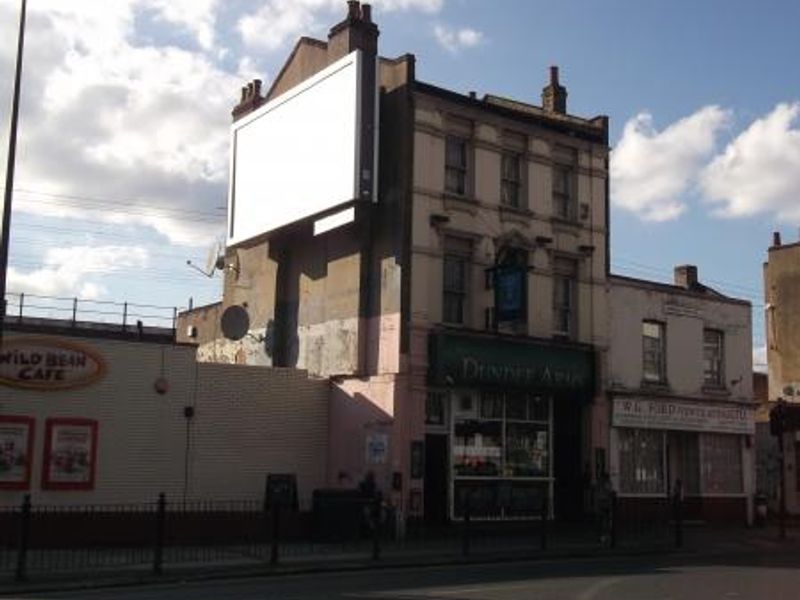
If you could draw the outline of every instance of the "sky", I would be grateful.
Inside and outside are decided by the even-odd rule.
[[[538,104],[550,65],[558,65],[569,94],[568,112],[581,116],[609,115],[611,124],[611,251],[613,272],[668,282],[675,264],[697,264],[701,281],[724,292],[752,302],[755,363],[764,363],[762,267],[773,231],[781,231],[785,242],[797,241],[800,230],[800,88],[796,61],[800,53],[800,3],[793,0],[669,0],[374,0],[374,17],[380,28],[381,55],[416,54],[418,79],[461,92],[491,93]],[[78,305],[94,318],[116,318],[124,301],[147,307],[130,308],[130,314],[169,319],[172,308],[215,301],[222,295],[219,273],[209,278],[186,264],[187,259],[202,268],[217,244],[224,243],[230,114],[242,84],[258,76],[268,86],[301,34],[325,39],[329,27],[345,16],[344,0],[29,0],[8,289],[40,296],[86,299]],[[5,166],[19,0],[0,0],[0,158]],[[30,297],[25,302],[72,311],[71,303]]]

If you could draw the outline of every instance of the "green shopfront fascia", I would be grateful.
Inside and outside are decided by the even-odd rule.
[[[447,478],[447,486],[433,485],[437,489],[446,489],[449,517],[462,519],[468,503],[470,514],[476,518],[530,518],[539,516],[545,498],[551,515],[562,517],[578,516],[583,507],[583,413],[594,392],[594,354],[591,349],[523,340],[446,332],[430,334],[429,343],[429,411],[438,413],[425,415],[427,423],[448,436],[447,472],[426,474],[426,487],[431,477]]]

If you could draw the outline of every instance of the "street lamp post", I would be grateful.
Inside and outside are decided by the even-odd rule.
[[[9,252],[9,243],[13,193],[17,130],[23,54],[26,10],[26,0],[21,0],[17,55],[10,127],[2,224],[2,229],[0,233],[0,346],[2,343],[5,326],[6,305],[6,288]]]

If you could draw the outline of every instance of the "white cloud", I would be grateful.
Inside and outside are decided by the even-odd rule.
[[[767,115],[756,120],[734,140],[705,169],[701,178],[701,186],[707,200],[717,205],[716,214],[731,217],[751,216],[760,213],[774,213],[778,219],[793,224],[800,224],[800,127],[800,102],[779,104]]]
[[[302,35],[321,35],[329,24],[344,18],[347,5],[340,0],[267,0],[258,10],[239,19],[238,30],[245,45],[262,50],[273,51],[282,47]],[[444,0],[378,0],[372,3],[377,11],[419,11],[429,13],[439,12],[444,4]]]
[[[707,106],[687,117],[679,120],[659,132],[653,125],[652,115],[646,112],[641,113],[626,123],[621,139],[612,153],[610,173],[612,201],[617,205],[635,213],[645,220],[663,221],[677,218],[687,207],[681,196],[695,185],[701,170],[714,149],[717,136],[729,123],[731,112],[716,106]]]
[[[148,265],[149,257],[147,250],[140,246],[79,246],[60,248],[52,248],[46,251],[43,267],[27,272],[23,272],[13,267],[8,270],[8,291],[15,293],[25,293],[46,296],[71,296],[92,299],[98,298],[106,292],[105,288],[99,282],[87,280],[93,276],[101,276],[129,269],[140,269]]]
[[[215,28],[216,12],[218,5],[218,0],[145,0],[147,5],[156,11],[159,17],[165,21],[183,26],[193,35],[201,48],[208,50],[214,45],[215,37],[214,32]]]
[[[448,51],[454,54],[463,49],[475,47],[483,41],[483,33],[479,31],[469,28],[454,29],[441,25],[434,26],[434,34],[438,44]]]
[[[105,4],[102,11],[90,3],[41,0],[31,6],[27,36],[22,118],[20,124],[16,188],[64,195],[110,199],[99,212],[96,203],[53,200],[38,202],[33,194],[14,204],[17,210],[46,215],[116,222],[132,222],[152,226],[175,243],[203,245],[223,227],[224,213],[216,209],[225,202],[230,114],[241,82],[238,77],[223,70],[202,52],[194,52],[167,45],[143,45],[136,41],[136,11],[143,8],[163,10],[164,20],[190,26],[201,39],[204,35],[203,22],[213,31],[213,9],[217,0],[204,0],[180,16],[176,7],[160,0],[120,0]],[[0,72],[11,73],[11,50],[0,50]],[[7,5],[0,5],[0,22],[13,21],[14,14]],[[125,199],[124,211],[117,208],[114,199]]]

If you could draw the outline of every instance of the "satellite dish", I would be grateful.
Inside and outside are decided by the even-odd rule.
[[[249,317],[245,308],[240,305],[232,305],[225,309],[221,318],[221,328],[224,336],[228,339],[234,341],[240,340],[247,335],[250,325]]]
[[[190,260],[186,261],[188,266],[209,278],[213,277],[215,270],[223,270],[225,266],[224,245],[222,241],[217,241],[210,246],[208,252],[204,268],[201,268],[196,265]]]

